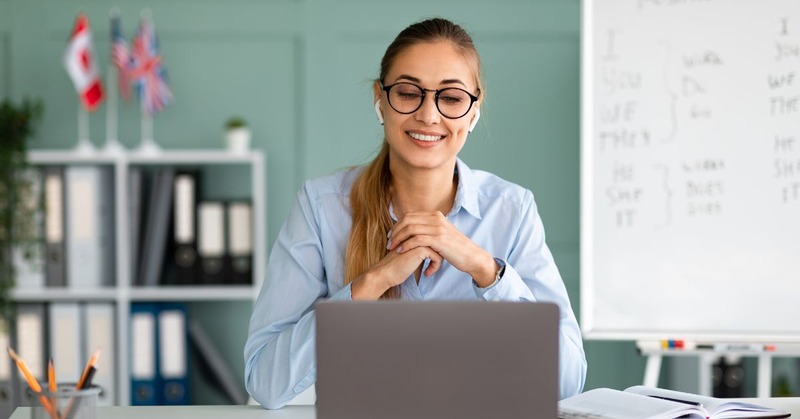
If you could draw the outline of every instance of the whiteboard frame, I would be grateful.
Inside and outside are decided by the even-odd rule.
[[[593,199],[594,181],[592,175],[594,171],[593,139],[594,127],[594,96],[592,87],[594,83],[594,47],[592,41],[594,30],[593,13],[596,0],[581,0],[581,79],[580,83],[581,101],[581,112],[580,203],[580,324],[584,340],[651,340],[684,339],[708,342],[768,342],[773,343],[800,342],[800,336],[748,333],[726,333],[711,331],[705,333],[673,331],[669,332],[655,332],[643,330],[628,330],[598,329],[594,323],[593,315],[595,306],[594,295],[594,257],[593,253],[594,229],[594,204]]]

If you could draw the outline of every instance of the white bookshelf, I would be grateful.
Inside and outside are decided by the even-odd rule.
[[[185,302],[210,301],[239,301],[250,305],[257,295],[266,270],[266,208],[265,161],[263,153],[257,150],[234,154],[223,150],[205,150],[163,151],[157,154],[142,155],[131,152],[116,154],[77,154],[71,151],[37,150],[29,153],[29,162],[36,166],[59,165],[103,165],[113,167],[115,210],[114,220],[115,236],[116,277],[115,286],[88,290],[64,288],[25,289],[11,290],[12,299],[19,302],[114,302],[116,310],[116,404],[123,406],[130,405],[129,337],[130,305],[136,302],[180,301]],[[253,232],[253,278],[252,285],[211,286],[207,285],[185,286],[135,286],[131,277],[128,220],[128,175],[131,167],[150,166],[187,166],[200,167],[218,165],[245,165],[250,167]]]

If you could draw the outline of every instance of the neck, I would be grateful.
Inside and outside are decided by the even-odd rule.
[[[447,215],[452,207],[454,202],[457,189],[457,182],[454,175],[455,163],[451,166],[442,169],[422,170],[416,169],[408,170],[404,168],[397,168],[390,166],[392,173],[392,198],[395,214],[401,220],[405,214],[412,212],[428,212],[439,211]]]

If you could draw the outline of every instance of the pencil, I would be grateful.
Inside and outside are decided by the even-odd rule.
[[[52,404],[57,411],[58,405],[56,398],[57,394],[57,386],[56,381],[55,370],[53,360],[51,356],[48,365],[48,387],[50,394],[50,399]]]
[[[77,390],[83,389],[86,384],[90,370],[94,367],[98,359],[100,354],[100,350],[97,350],[88,362],[81,376],[79,381],[76,386]]]
[[[23,375],[32,391],[39,394],[39,398],[42,405],[48,412],[52,419],[58,419],[58,412],[54,408],[49,399],[42,394],[42,388],[35,376],[31,373],[24,360],[19,357],[14,350],[9,347],[8,352],[20,371]]]

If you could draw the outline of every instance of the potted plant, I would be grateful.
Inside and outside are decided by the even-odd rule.
[[[225,143],[229,151],[237,153],[241,153],[245,152],[250,148],[251,132],[245,120],[240,117],[230,117],[225,124]]]
[[[33,194],[32,181],[25,173],[29,166],[27,161],[28,143],[34,132],[34,128],[42,113],[42,102],[25,99],[18,106],[7,99],[0,104],[0,320],[6,321],[10,313],[10,291],[15,285],[15,271],[13,252],[15,248],[21,248],[28,259],[34,257],[37,244],[41,239],[37,224],[36,211],[31,209],[29,197]]]

